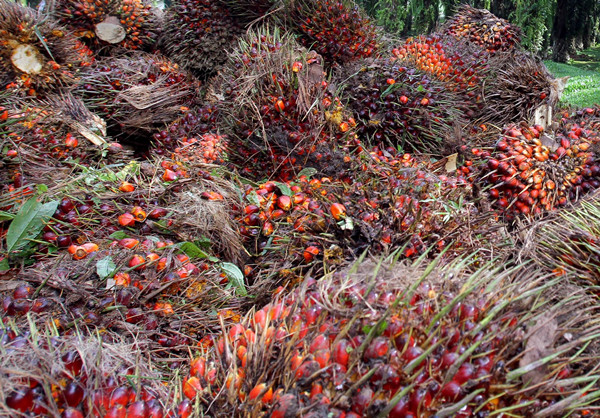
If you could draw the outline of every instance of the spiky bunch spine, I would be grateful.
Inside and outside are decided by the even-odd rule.
[[[78,72],[82,67],[89,66],[93,61],[92,52],[84,45],[70,34],[65,29],[46,17],[41,16],[34,10],[6,0],[0,0],[0,88],[13,88],[23,93],[31,96],[42,94],[60,86],[74,84]]]
[[[357,63],[345,69],[345,84],[343,96],[356,117],[358,134],[377,143],[401,147],[406,151],[423,151],[441,154],[449,151],[447,145],[454,135],[453,125],[459,122],[463,116],[458,106],[462,103],[459,96],[445,87],[444,83],[431,78],[422,72],[404,66],[394,58]]]
[[[486,182],[492,186],[488,193],[498,207],[507,211],[511,217],[517,214],[530,215],[538,215],[574,201],[600,186],[600,166],[598,162],[599,124],[585,125],[573,124],[563,125],[564,129],[553,135],[544,133],[541,126],[530,127],[524,124],[518,127],[513,125],[505,128],[503,135],[498,141],[494,150],[484,166],[482,173]],[[593,114],[598,110],[589,109]]]
[[[259,21],[263,24],[265,23],[265,19],[270,19],[273,17],[272,13],[276,12],[278,8],[282,8],[282,0],[221,0],[227,7],[232,17],[242,26],[246,26]]]
[[[109,126],[126,135],[137,135],[141,132],[147,132],[173,122],[189,110],[199,106],[202,94],[202,83],[186,71],[181,70],[178,65],[162,56],[138,52],[128,56],[108,57],[99,61],[82,75],[81,82],[76,91],[88,106],[105,118]]]
[[[210,0],[176,0],[167,11],[164,24],[164,31],[161,37],[160,48],[168,56],[183,67],[199,77],[206,78],[214,74],[227,61],[227,51],[234,47],[236,40],[243,31],[231,16],[227,8],[218,2]]]
[[[465,40],[472,44],[477,45],[492,53],[500,51],[506,51],[518,47],[520,43],[521,31],[518,27],[512,25],[505,20],[497,17],[487,10],[483,9],[475,9],[467,4],[463,4],[449,22],[445,24],[442,32],[452,36],[459,40]]]
[[[554,109],[559,98],[555,85],[555,80],[541,60],[526,52],[514,49],[506,52],[499,52],[489,59],[487,65],[487,72],[484,76],[483,95],[485,102],[485,109],[481,117],[482,121],[489,122],[502,126],[512,122],[529,121],[534,111],[542,104],[547,104]]]
[[[282,179],[288,179],[307,165],[322,171],[336,163],[344,164],[338,149],[353,135],[354,122],[339,100],[327,92],[321,57],[313,52],[307,54],[288,34],[280,35],[278,30],[265,28],[249,33],[231,55],[228,65],[223,70],[221,88],[226,99],[221,102],[222,112],[229,138],[238,140],[239,146],[232,145],[232,149],[237,155],[240,165],[248,175],[260,178],[276,176]]]
[[[354,1],[350,0],[339,1],[335,0],[294,0],[289,3],[286,15],[290,15],[288,24],[299,37],[299,41],[306,47],[314,50],[325,58],[326,63],[330,65],[334,63],[342,64],[362,58],[370,57],[377,53],[379,46],[379,37],[376,27]]]
[[[267,412],[276,417],[292,416],[299,411],[306,417],[333,416],[389,416],[394,417],[431,416],[444,411],[460,418],[509,409],[517,416],[529,416],[563,398],[560,391],[543,392],[540,387],[528,389],[530,376],[524,377],[522,383],[514,378],[534,368],[532,364],[518,363],[521,341],[515,338],[529,321],[548,321],[547,312],[532,312],[518,302],[523,293],[540,294],[543,289],[537,278],[537,288],[530,283],[526,292],[513,284],[501,289],[510,274],[497,274],[482,269],[460,291],[447,284],[458,271],[449,269],[442,273],[447,286],[420,282],[418,270],[396,266],[410,275],[402,279],[397,272],[394,278],[383,272],[384,267],[368,263],[356,273],[338,273],[316,283],[309,278],[304,288],[251,314],[247,320],[226,329],[209,352],[194,359],[188,378],[183,383],[183,394],[205,406],[214,401],[253,417]],[[539,369],[536,384],[551,389],[557,377],[565,384],[572,368],[556,360],[546,372]],[[586,339],[593,339],[593,327],[587,327]],[[578,355],[575,361],[585,365],[585,356]],[[224,389],[226,394],[220,400],[215,397]]]
[[[116,45],[132,50],[142,49],[147,50],[152,48],[157,41],[159,30],[159,20],[149,3],[144,0],[58,0],[55,4],[54,12],[62,23],[74,31],[76,35],[89,41],[92,46],[97,49],[103,46]],[[122,35],[112,39],[104,39],[102,23],[110,23],[114,29],[120,28]]]

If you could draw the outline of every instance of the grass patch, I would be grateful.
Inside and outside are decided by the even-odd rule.
[[[561,103],[567,106],[584,107],[592,106],[595,104],[600,104],[600,72],[588,70],[575,65],[552,62],[553,61],[544,61],[550,72],[556,77],[571,76],[561,98]],[[598,64],[600,66],[600,61]]]

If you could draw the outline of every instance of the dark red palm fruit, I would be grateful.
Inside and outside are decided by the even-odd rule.
[[[70,407],[64,411],[61,415],[62,418],[84,418],[84,414],[78,409]]]
[[[378,360],[387,355],[389,351],[389,339],[381,336],[375,338],[368,346],[365,351],[363,357],[366,361],[373,360]]]
[[[125,406],[121,405],[116,405],[112,407],[108,409],[108,410],[104,416],[104,418],[126,418],[127,416],[127,410]]]
[[[22,388],[16,390],[10,394],[6,398],[6,405],[13,409],[24,413],[30,410],[33,406],[34,400],[33,391],[29,388]]]
[[[62,396],[66,404],[71,407],[75,407],[79,406],[85,394],[83,387],[76,381],[70,381],[65,387],[62,392]]]
[[[116,405],[120,405],[124,407],[129,403],[130,395],[130,390],[128,387],[120,386],[113,390],[110,396],[109,406],[112,407]]]
[[[61,358],[64,364],[65,370],[70,376],[75,377],[79,375],[82,369],[83,365],[83,361],[80,356],[78,352],[72,350],[65,353]]]
[[[462,385],[463,384],[474,377],[475,367],[470,363],[466,362],[461,365],[459,369],[453,378],[456,382]]]
[[[354,396],[352,398],[352,411],[358,414],[363,415],[373,399],[374,394],[373,390],[369,387],[365,386]]]
[[[453,402],[459,399],[462,392],[461,386],[457,381],[452,380],[443,386],[441,390],[441,394],[446,401]]]
[[[179,415],[179,417],[183,418],[187,418],[190,417],[193,412],[193,406],[191,402],[187,399],[184,399],[178,406],[177,411]]]
[[[142,400],[131,403],[127,408],[126,417],[129,418],[147,418],[149,414],[149,410],[148,406],[146,402]]]

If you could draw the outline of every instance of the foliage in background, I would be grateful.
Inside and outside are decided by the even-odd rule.
[[[600,104],[600,72],[587,70],[571,65],[549,61],[544,62],[551,73],[556,77],[562,77],[567,76],[571,77],[568,82],[561,99],[561,104],[566,106],[589,107],[595,104]]]

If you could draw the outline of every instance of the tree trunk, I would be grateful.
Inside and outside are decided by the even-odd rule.
[[[569,20],[569,0],[557,0],[552,34],[553,46],[552,61],[561,62],[565,63],[569,60],[571,52],[574,46],[572,42],[572,37],[569,33],[568,27],[569,25],[568,18]]]

